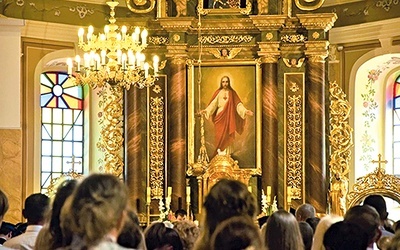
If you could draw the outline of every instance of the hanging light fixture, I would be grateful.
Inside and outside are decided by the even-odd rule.
[[[110,13],[109,24],[104,27],[104,32],[95,36],[93,26],[89,26],[86,35],[86,40],[84,37],[86,32],[81,27],[78,32],[78,47],[86,52],[82,59],[78,54],[75,58],[75,63],[76,69],[74,73],[72,72],[74,64],[71,58],[67,60],[68,70],[68,74],[75,76],[75,80],[77,84],[87,84],[93,88],[103,87],[106,83],[112,86],[118,85],[128,90],[133,86],[140,88],[148,87],[153,85],[158,71],[158,66],[159,60],[158,56],[153,56],[153,63],[152,68],[145,60],[145,56],[142,52],[147,46],[147,38],[148,34],[147,30],[136,27],[133,33],[129,34],[126,25],[120,28],[116,25],[115,12],[115,8],[119,3],[116,1],[109,1],[105,3],[110,7]]]

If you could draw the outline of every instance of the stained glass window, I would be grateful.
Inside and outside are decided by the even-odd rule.
[[[400,149],[400,75],[396,80],[395,85],[394,83],[393,100],[393,158],[394,174],[398,176],[400,176],[400,153],[399,155]]]
[[[83,173],[83,134],[84,130],[83,103],[83,90],[81,86],[75,86],[67,74],[60,72],[46,72],[41,74],[40,78],[41,88],[41,95],[40,99],[41,107],[41,174],[40,178],[42,192],[45,192],[50,183],[52,178],[56,178],[63,174],[73,170],[77,173]]]

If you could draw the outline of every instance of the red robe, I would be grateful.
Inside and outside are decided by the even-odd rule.
[[[224,150],[234,141],[235,137],[235,132],[242,134],[244,128],[245,120],[240,117],[236,110],[237,105],[242,102],[237,94],[233,89],[229,89],[229,98],[224,108],[218,115],[216,114],[217,110],[211,115],[212,120],[215,126],[215,144],[216,148],[213,156],[217,155],[217,149]],[[218,89],[213,95],[210,102],[214,100],[217,96],[221,89]]]

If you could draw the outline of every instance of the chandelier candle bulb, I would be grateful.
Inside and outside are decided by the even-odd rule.
[[[144,63],[145,77],[146,78],[148,78],[149,74],[149,65],[146,61],[146,63]]]
[[[67,71],[68,75],[71,75],[72,73],[72,63],[73,65],[72,60],[71,58],[68,58],[66,64],[67,62],[68,70]]]
[[[101,64],[104,65],[106,64],[106,52],[107,51],[103,50],[101,52]]]
[[[142,41],[142,45],[147,45],[147,37],[148,33],[146,29],[144,29],[141,34]]]
[[[122,68],[125,72],[126,68],[126,65],[127,57],[126,53],[123,53],[122,56]]]
[[[82,85],[89,84],[92,88],[120,86],[127,90],[134,86],[140,89],[154,85],[159,67],[158,63],[149,62],[145,68],[145,56],[141,52],[146,49],[148,42],[148,31],[135,26],[133,34],[128,33],[129,29],[126,25],[119,26],[116,24],[115,9],[119,2],[115,1],[108,1],[106,2],[110,9],[110,14],[109,23],[103,27],[104,31],[95,35],[93,26],[89,26],[86,31],[81,27],[78,32],[78,47],[86,53],[81,62],[76,61],[77,64],[75,70],[77,71],[73,79],[77,85]]]
[[[121,27],[122,39],[123,40],[127,39],[126,38],[127,27],[124,25]]]
[[[75,58],[75,60],[77,64],[77,72],[80,72],[80,65],[81,59],[79,55],[76,55]]]
[[[154,74],[157,74],[158,72],[158,68],[159,58],[156,54],[153,58],[153,62]]]
[[[84,29],[83,28],[79,28],[78,32],[78,36],[79,40],[78,38],[79,43],[82,43],[83,41]]]

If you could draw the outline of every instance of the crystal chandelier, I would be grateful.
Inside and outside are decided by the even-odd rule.
[[[94,30],[93,26],[89,26],[86,36],[86,42],[84,38],[85,32],[83,28],[80,28],[78,34],[78,47],[85,52],[83,59],[78,55],[75,58],[75,65],[76,69],[74,73],[72,71],[74,64],[71,58],[67,59],[68,70],[68,74],[75,76],[75,80],[76,84],[87,84],[93,88],[101,88],[106,84],[113,86],[117,85],[129,90],[131,86],[142,88],[153,85],[158,71],[158,66],[159,60],[158,56],[153,56],[153,63],[152,68],[145,60],[145,56],[142,52],[147,46],[147,37],[148,33],[146,29],[141,30],[138,26],[130,36],[126,26],[122,26],[121,29],[115,23],[115,8],[119,3],[115,1],[109,1],[105,3],[110,7],[110,13],[109,24],[104,26],[104,32],[97,35],[93,34]]]

